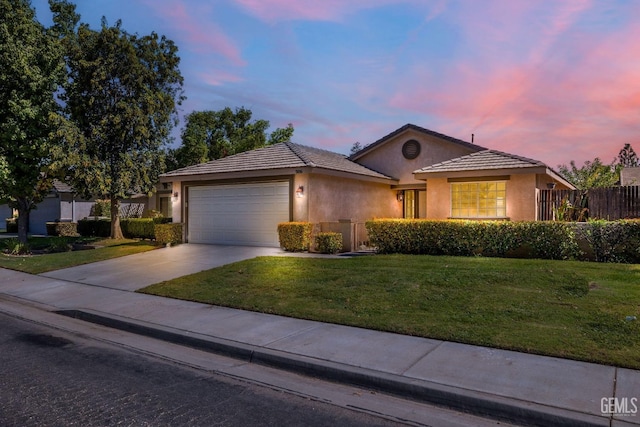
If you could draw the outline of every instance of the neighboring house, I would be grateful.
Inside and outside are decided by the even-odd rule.
[[[195,243],[232,244],[278,246],[277,223],[291,221],[306,221],[318,224],[321,229],[341,231],[345,240],[345,249],[354,249],[367,238],[362,223],[373,218],[420,218],[441,219],[454,218],[520,220],[536,220],[536,201],[539,190],[553,185],[557,188],[574,188],[571,184],[541,162],[485,148],[413,125],[407,124],[349,157],[328,151],[289,142],[281,143],[165,173],[160,178],[161,185],[171,186],[171,208],[174,222],[185,222],[185,240]]]
[[[620,186],[635,186],[640,185],[640,167],[623,167],[620,172]]]
[[[46,234],[46,223],[58,221],[63,222],[76,222],[80,219],[86,218],[92,214],[92,209],[95,204],[95,199],[88,200],[78,197],[69,185],[58,180],[54,180],[52,188],[41,203],[37,204],[36,208],[31,210],[29,218],[29,233],[34,234]],[[126,200],[121,203],[121,210],[131,207],[141,212],[148,207],[149,201],[147,195],[138,195]],[[0,217],[0,221],[12,215],[12,210],[6,205],[0,205],[0,214],[6,215]]]

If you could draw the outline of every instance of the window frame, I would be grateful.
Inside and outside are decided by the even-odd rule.
[[[508,196],[507,185],[508,180],[504,179],[495,179],[497,180],[463,181],[450,182],[450,218],[455,219],[480,219],[484,220],[499,219],[508,219],[507,212],[507,200]],[[461,211],[463,207],[454,207],[454,187],[460,185],[475,185],[476,189],[472,192],[466,191],[470,194],[475,194],[475,207],[469,207],[466,209],[475,211],[475,215],[461,215],[460,212],[455,212],[455,210]],[[493,198],[487,198],[484,200],[493,200],[494,202],[491,207],[481,206],[482,199],[480,186],[484,184],[492,184],[503,185],[504,189],[498,188],[492,191],[497,195]],[[495,215],[480,215],[484,211],[490,211],[495,212]],[[503,197],[499,197],[499,193],[504,193]],[[500,199],[502,199],[500,204]]]

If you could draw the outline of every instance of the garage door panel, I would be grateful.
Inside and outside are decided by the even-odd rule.
[[[195,187],[189,188],[188,240],[193,243],[229,244],[242,245],[271,246],[279,247],[277,232],[277,223],[289,221],[289,182],[256,183]]]

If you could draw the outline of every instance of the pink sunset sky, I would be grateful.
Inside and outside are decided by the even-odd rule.
[[[544,161],[551,167],[598,158],[611,163],[626,142],[640,152],[640,1],[630,0],[173,0],[76,0],[83,21],[98,29],[102,15],[112,24],[121,18],[126,31],[143,34],[155,31],[170,38],[178,45],[187,98],[181,113],[243,106],[252,110],[255,118],[270,120],[273,129],[292,123],[295,127],[294,142],[348,154],[353,143],[369,144],[409,122],[469,142],[472,132],[478,145]],[[47,24],[50,16],[46,0],[32,0],[41,21]]]

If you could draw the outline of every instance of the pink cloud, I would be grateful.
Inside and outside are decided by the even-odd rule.
[[[168,25],[178,33],[179,40],[185,45],[190,47],[195,52],[201,54],[208,54],[212,53],[223,56],[235,66],[245,66],[246,62],[242,57],[240,50],[233,41],[220,27],[210,20],[204,20],[213,15],[213,6],[198,4],[184,0],[144,0],[145,4],[150,8]]]
[[[387,107],[432,118],[436,130],[466,139],[475,132],[478,144],[540,159],[552,166],[574,160],[581,162],[599,156],[606,162],[615,157],[624,143],[638,141],[640,130],[637,114],[640,109],[640,60],[640,48],[635,41],[640,39],[640,27],[634,22],[613,31],[601,32],[577,25],[584,14],[598,15],[600,5],[587,1],[568,2],[548,11],[544,22],[530,25],[530,3],[524,8],[521,2],[508,2],[510,6],[500,17],[508,31],[504,32],[494,25],[491,30],[484,21],[476,26],[464,17],[467,42],[471,58],[449,63],[443,78],[430,68],[416,65],[403,80],[410,83],[396,85],[389,97]],[[484,34],[487,38],[476,38],[476,34]]]
[[[264,21],[271,23],[294,20],[325,21],[340,21],[348,15],[364,9],[370,9],[386,5],[398,4],[398,0],[321,0],[236,0],[234,1],[251,14]],[[442,1],[438,1],[430,9],[429,16],[434,17],[442,8]],[[402,3],[422,4],[420,0],[406,0]]]

